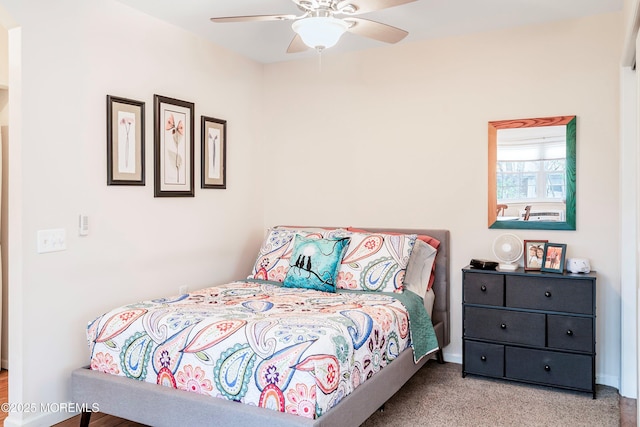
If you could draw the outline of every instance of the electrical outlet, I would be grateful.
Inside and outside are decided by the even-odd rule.
[[[65,229],[50,229],[46,230],[38,230],[37,235],[37,253],[45,253],[58,251],[62,251],[66,250],[66,233]]]
[[[180,295],[183,295],[188,293],[188,287],[186,286],[180,286],[178,291]]]

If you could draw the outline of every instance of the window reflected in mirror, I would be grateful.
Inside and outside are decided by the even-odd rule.
[[[559,117],[489,122],[489,228],[566,229],[575,229],[575,116],[561,116]]]

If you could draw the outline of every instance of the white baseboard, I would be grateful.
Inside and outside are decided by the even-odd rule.
[[[462,364],[462,355],[459,353],[447,353],[445,348],[445,350],[443,353],[443,357],[445,361],[451,363]]]
[[[12,417],[11,414],[4,420],[4,427],[49,427],[59,423],[77,415],[77,413],[69,412],[58,412],[54,413],[47,413],[31,414],[34,416],[26,417],[19,421],[17,416]]]
[[[620,388],[620,377],[616,376],[608,375],[596,375],[596,383],[602,385],[609,386],[615,388],[619,390]]]

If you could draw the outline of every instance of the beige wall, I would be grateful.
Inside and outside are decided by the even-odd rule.
[[[6,28],[2,25],[0,20],[0,88],[5,88],[8,84],[8,36]]]
[[[292,223],[449,228],[452,232],[452,343],[446,350],[447,359],[459,362],[461,345],[460,270],[473,257],[491,257],[490,243],[501,231],[486,229],[486,135],[488,120],[571,114],[578,115],[578,230],[574,232],[517,231],[524,238],[568,243],[569,256],[587,256],[598,271],[598,381],[615,386],[619,378],[620,300],[618,209],[618,64],[622,24],[619,14],[471,36],[400,45],[347,55],[324,55],[320,71],[316,60],[260,66],[113,1],[66,0],[62,6],[45,0],[3,0],[13,18],[21,25],[20,125],[12,142],[12,205],[10,230],[19,243],[11,247],[15,276],[10,289],[14,305],[10,319],[12,337],[10,394],[15,402],[64,402],[68,397],[69,371],[86,363],[85,323],[115,304],[177,292],[178,286],[201,287],[247,274],[265,225]],[[196,120],[202,114],[229,120],[228,190],[199,190],[197,175],[195,199],[153,198],[153,93],[196,102]],[[143,187],[106,187],[105,94],[129,97],[147,102],[147,185]],[[38,256],[35,249],[37,229],[66,227],[68,251]],[[44,425],[66,416],[11,414],[5,425]],[[77,237],[77,214],[88,213],[91,226],[89,237]],[[200,131],[196,122],[196,148]]]
[[[12,137],[10,151],[11,162],[10,190],[12,194],[10,236],[20,241],[11,245],[10,326],[9,356],[11,401],[19,402],[68,402],[70,371],[87,363],[86,323],[117,304],[175,294],[183,284],[193,290],[237,278],[249,271],[262,235],[263,213],[259,168],[262,110],[262,66],[114,1],[67,0],[63,3],[37,0],[2,2],[21,27],[21,86],[10,90],[21,96],[16,107],[19,113],[19,139]],[[195,165],[200,161],[200,115],[228,119],[227,190],[200,190],[200,176],[195,174],[195,198],[153,198],[153,98],[154,93],[195,103]],[[125,97],[146,102],[146,187],[106,186],[106,94]],[[44,254],[36,254],[37,230],[61,227],[67,229],[67,251]],[[51,425],[73,413],[33,414],[11,413],[5,425]],[[89,215],[90,232],[88,237],[78,237],[77,223],[80,212]]]
[[[522,239],[543,239],[568,245],[568,256],[590,257],[593,269],[598,270],[597,367],[598,382],[617,386],[619,378],[620,321],[618,131],[618,82],[622,32],[622,14],[607,15],[454,38],[411,43],[358,53],[323,57],[320,71],[316,60],[283,63],[266,66],[265,84],[268,109],[265,119],[269,144],[264,160],[268,168],[265,201],[265,224],[294,223],[408,227],[438,227],[452,230],[452,344],[444,351],[447,360],[461,361],[461,269],[473,258],[492,258],[491,241],[504,231],[487,229],[487,121],[572,114],[577,116],[577,231],[515,231]]]

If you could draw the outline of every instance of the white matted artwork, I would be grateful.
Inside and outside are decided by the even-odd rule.
[[[222,189],[226,188],[226,120],[202,116],[201,119],[201,175],[201,188],[215,188]]]
[[[145,103],[124,98],[107,95],[107,185],[145,185],[144,162],[144,117]]]
[[[154,95],[154,119],[155,125],[154,150],[155,172],[154,170],[155,197],[175,197],[179,196],[194,197],[194,137],[193,133],[194,125],[194,104],[185,101]]]
[[[137,156],[136,155],[136,149],[134,141],[134,136],[136,133],[136,118],[134,112],[124,111],[118,111],[118,145],[117,149],[118,153],[118,165],[117,169],[118,173],[135,173]]]

